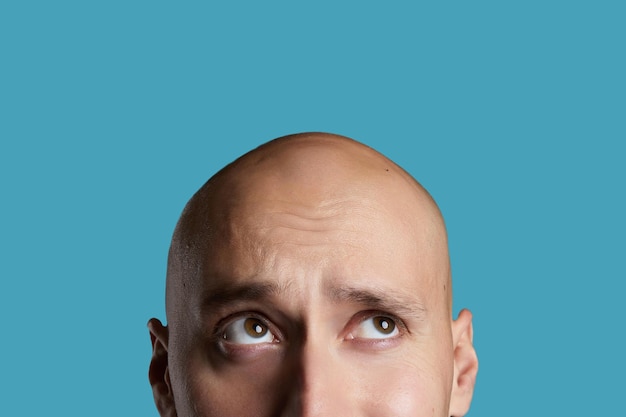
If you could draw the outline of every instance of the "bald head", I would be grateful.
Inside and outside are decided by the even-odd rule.
[[[211,268],[214,275],[218,272],[220,253],[235,246],[249,245],[249,256],[263,256],[262,231],[268,216],[277,212],[294,215],[293,222],[298,223],[298,218],[335,220],[335,225],[340,225],[353,231],[352,239],[359,239],[358,232],[368,229],[367,225],[380,216],[389,221],[385,226],[401,234],[410,235],[415,247],[415,262],[430,263],[434,273],[430,278],[432,284],[445,289],[443,293],[447,309],[451,310],[450,277],[445,226],[437,206],[426,190],[405,171],[386,157],[369,147],[346,137],[324,133],[303,133],[278,138],[263,145],[244,155],[214,175],[192,198],[184,209],[173,236],[168,263],[167,288],[167,308],[168,320],[172,320],[174,312],[179,312],[189,293],[198,290],[197,281],[206,279],[207,268]],[[398,240],[378,235],[377,239],[389,239],[387,257],[391,255]],[[301,244],[314,244],[315,235],[301,236],[312,241],[293,242]]]
[[[438,208],[427,192],[406,172],[375,150],[345,137],[319,133],[308,133],[278,138],[246,154],[216,174],[190,199],[177,225],[169,254],[167,282],[167,327],[154,318],[150,324],[154,353],[149,372],[156,403],[162,416],[237,417],[375,416],[380,417],[463,416],[469,406],[478,362],[471,341],[471,314],[464,309],[456,321],[451,318],[450,273],[445,227]]]

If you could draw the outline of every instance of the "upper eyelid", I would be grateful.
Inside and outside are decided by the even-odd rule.
[[[264,325],[266,325],[271,333],[276,337],[282,340],[283,338],[283,332],[269,319],[264,314],[254,311],[240,311],[242,312],[232,313],[221,319],[216,324],[213,333],[213,338],[221,339],[224,334],[226,327],[231,324],[240,319],[247,318],[254,318],[262,321]]]
[[[357,325],[368,319],[376,317],[387,317],[393,320],[396,325],[400,328],[402,332],[410,333],[409,329],[405,322],[401,318],[394,314],[389,313],[384,311],[376,310],[364,310],[364,311],[357,313],[354,317],[360,316]]]

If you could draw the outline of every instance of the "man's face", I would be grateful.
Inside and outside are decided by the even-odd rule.
[[[216,238],[198,270],[197,285],[185,292],[187,301],[169,325],[169,377],[178,416],[448,416],[454,373],[454,344],[448,300],[448,269],[445,239],[428,209],[420,209],[416,196],[397,197],[404,189],[385,179],[368,181],[346,191],[344,187],[321,187],[296,181],[292,186],[272,175],[247,189],[244,197],[231,204],[217,227]]]

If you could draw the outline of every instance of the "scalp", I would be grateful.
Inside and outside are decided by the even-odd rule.
[[[445,260],[447,303],[450,310],[451,295],[445,226],[437,205],[425,189],[409,174],[386,157],[369,147],[346,137],[324,133],[303,133],[275,139],[247,153],[222,169],[204,184],[186,205],[174,232],[168,262],[166,305],[168,321],[185,314],[183,300],[198,289],[198,280],[206,279],[207,257],[219,242],[229,238],[234,225],[246,223],[246,219],[252,219],[265,201],[282,201],[307,210],[307,214],[312,216],[337,201],[352,199],[358,202],[378,204],[402,217],[414,218],[425,232],[425,239],[430,239]]]

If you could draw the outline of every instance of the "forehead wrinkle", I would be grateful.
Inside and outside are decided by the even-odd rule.
[[[260,251],[268,255],[273,249],[292,245],[309,247],[318,246],[322,248],[329,243],[338,242],[347,247],[359,247],[359,240],[366,231],[354,224],[361,218],[369,222],[375,220],[375,215],[368,210],[351,202],[336,202],[331,204],[325,204],[325,209],[321,210],[316,207],[307,207],[291,203],[287,205],[275,207],[269,206],[265,210],[262,203],[256,205],[256,210],[248,210],[241,220],[231,226],[237,230],[239,237]]]
[[[261,200],[254,201],[244,209],[247,213],[247,217],[258,226],[274,226],[279,225],[287,228],[300,229],[304,231],[323,231],[326,227],[341,231],[361,231],[361,227],[353,228],[346,228],[345,225],[352,224],[361,220],[371,221],[381,219],[381,214],[385,213],[392,217],[393,215],[386,206],[379,201],[370,197],[371,192],[343,196],[339,198],[324,198],[311,202],[298,202],[274,199],[265,201]]]
[[[336,219],[341,219],[351,215],[355,211],[360,211],[365,204],[362,198],[358,198],[355,196],[345,196],[341,198],[318,198],[308,201],[289,200],[286,196],[275,196],[271,199],[264,195],[264,198],[249,198],[245,199],[245,204],[238,210],[241,210],[254,220],[259,221],[261,213],[268,220],[279,218],[288,222],[310,221],[312,224],[326,221],[331,222]],[[274,192],[279,191],[276,188]]]

